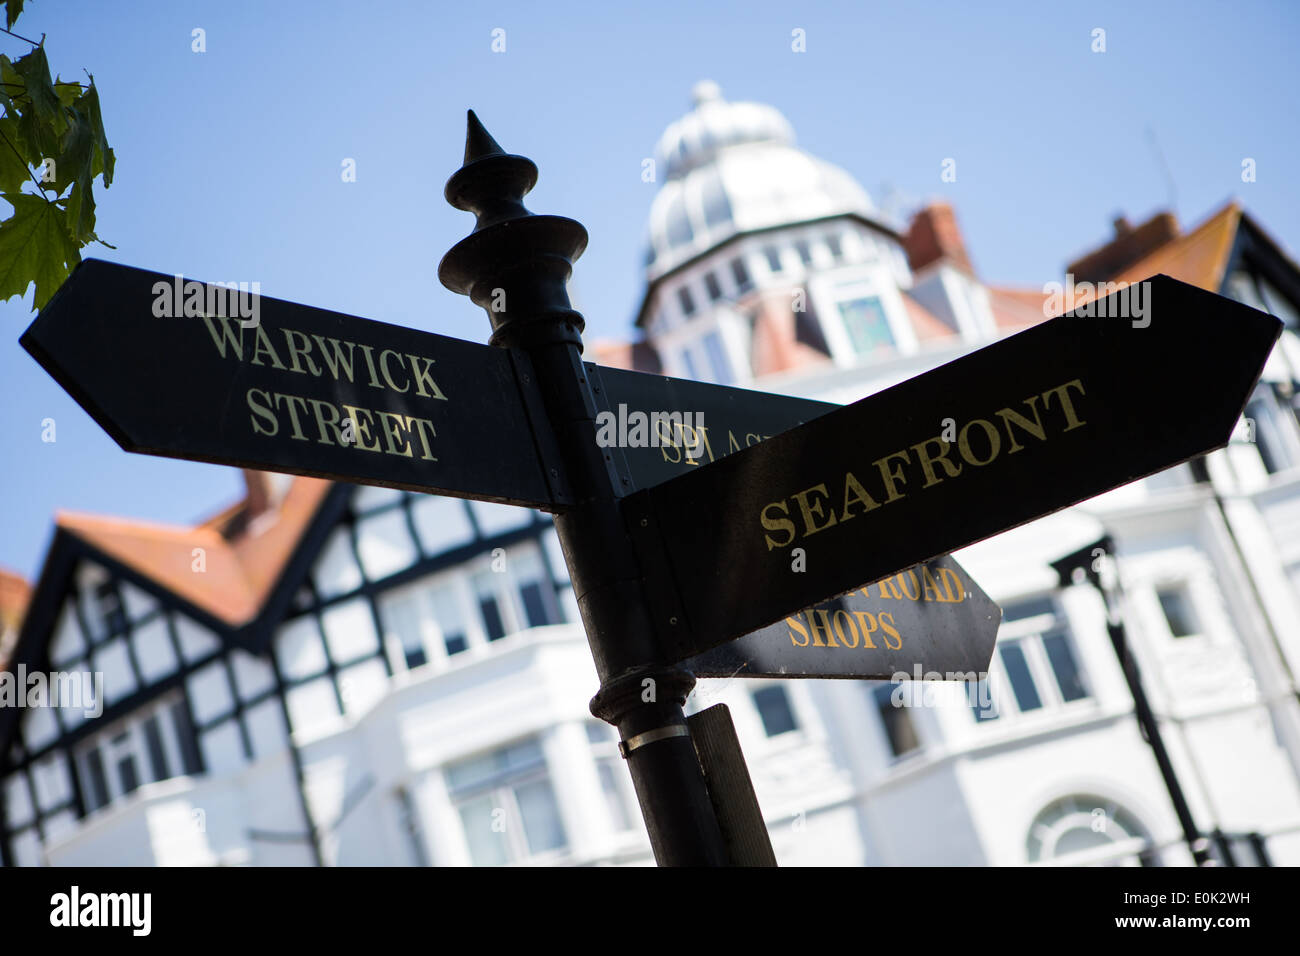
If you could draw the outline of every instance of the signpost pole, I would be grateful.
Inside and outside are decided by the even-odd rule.
[[[602,686],[590,705],[593,714],[617,727],[655,855],[659,865],[726,865],[727,852],[685,718],[683,704],[694,683],[693,675],[669,663],[652,626],[652,613],[639,564],[619,507],[620,478],[608,453],[597,444],[596,403],[581,357],[583,317],[570,307],[566,285],[573,261],[586,248],[586,230],[573,219],[530,214],[521,201],[537,180],[537,168],[529,159],[504,153],[470,111],[464,164],[448,181],[444,195],[452,205],[478,215],[475,231],[451,249],[438,268],[442,284],[485,308],[494,328],[490,344],[511,350],[521,381],[534,380],[542,397],[546,422],[538,423],[555,438],[557,461],[544,461],[545,468],[565,471],[574,503],[554,518]]]
[[[1137,662],[1130,650],[1123,620],[1118,612],[1113,613],[1102,583],[1097,561],[1098,554],[1111,555],[1115,554],[1113,541],[1107,536],[1052,563],[1062,589],[1074,583],[1075,572],[1081,571],[1089,584],[1097,590],[1107,604],[1107,630],[1135,705],[1135,715],[1141,731],[1151,748],[1167,790],[1190,854],[1198,867],[1210,863],[1207,840],[1200,833],[1166,747],[1157,721],[1146,694]]]

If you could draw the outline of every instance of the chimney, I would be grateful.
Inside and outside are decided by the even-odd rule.
[[[944,259],[973,275],[974,271],[966,251],[965,245],[951,205],[943,201],[935,201],[928,204],[915,214],[904,239],[904,246],[912,270],[918,270],[940,259]]]
[[[1097,282],[1111,279],[1152,252],[1181,235],[1175,215],[1168,212],[1160,212],[1136,227],[1131,226],[1126,217],[1121,214],[1113,219],[1114,237],[1104,245],[1083,255],[1066,266],[1066,272],[1074,276],[1075,281]]]

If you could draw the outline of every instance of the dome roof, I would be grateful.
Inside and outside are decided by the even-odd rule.
[[[650,280],[739,232],[847,213],[871,215],[874,207],[865,192],[848,173],[795,147],[793,130],[783,115],[773,107],[754,103],[733,103],[723,100],[717,84],[703,81],[694,88],[694,109],[667,127],[656,148],[666,178],[651,207],[648,270]]]

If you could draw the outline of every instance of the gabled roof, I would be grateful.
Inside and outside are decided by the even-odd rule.
[[[256,618],[310,520],[332,483],[323,479],[295,478],[277,511],[253,520],[240,534],[228,539],[216,530],[212,520],[195,528],[64,512],[57,515],[56,525],[151,581],[236,629]],[[202,549],[202,572],[196,571],[197,549]]]

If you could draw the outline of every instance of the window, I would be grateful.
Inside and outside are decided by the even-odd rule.
[[[119,594],[113,581],[109,580],[101,583],[95,587],[96,608],[105,628],[103,632],[104,636],[110,636],[123,632],[126,627],[126,619]]]
[[[1086,697],[1087,693],[1084,687],[1081,673],[1071,648],[1068,633],[1059,629],[1042,636],[1042,643],[1050,666],[1064,702],[1068,702]]]
[[[158,781],[167,779],[171,776],[163,743],[162,735],[157,715],[151,715],[142,722],[142,728],[152,779]]]
[[[1244,415],[1249,421],[1248,440],[1253,442],[1266,471],[1271,475],[1287,469],[1289,463],[1285,448],[1285,443],[1278,429],[1278,425],[1284,420],[1279,416],[1275,417],[1273,402],[1265,395],[1254,399],[1247,404]]]
[[[474,589],[487,640],[495,641],[505,637],[508,632],[502,610],[500,597],[497,593],[492,576],[495,572],[482,572],[474,576]]]
[[[682,362],[686,377],[693,380],[698,380],[700,377],[695,361],[689,348],[684,348],[681,354],[682,358]]]
[[[779,273],[782,269],[782,265],[779,250],[773,246],[766,246],[763,251],[769,270],[773,273]]]
[[[706,227],[717,227],[729,223],[732,218],[732,212],[727,194],[720,175],[716,170],[704,170],[704,177],[701,188],[701,199]]]
[[[688,318],[694,314],[695,310],[695,304],[689,288],[684,286],[678,289],[678,299],[684,316]]]
[[[1182,587],[1161,589],[1156,593],[1171,635],[1176,638],[1194,636],[1200,633],[1200,629],[1186,592]]]
[[[450,765],[444,770],[448,789],[461,820],[473,864],[477,866],[502,865],[561,850],[567,846],[567,837],[539,742],[529,741]]]
[[[704,280],[706,291],[709,297],[710,301],[716,301],[722,298],[722,291],[720,283],[717,277],[713,272],[709,272],[704,276]]]
[[[891,682],[872,685],[870,691],[892,755],[896,757],[900,757],[919,748],[920,742],[908,709],[904,702],[895,703],[894,686]]]
[[[713,381],[719,384],[730,384],[732,380],[732,371],[720,335],[716,332],[710,332],[704,337],[703,342],[713,375]]]
[[[859,354],[867,354],[882,348],[892,348],[895,343],[879,297],[871,296],[839,301],[838,307],[854,350]]]
[[[804,266],[808,266],[812,264],[812,259],[811,248],[809,242],[805,240],[798,240],[794,243],[794,247],[801,262]]]
[[[540,555],[531,550],[525,550],[510,556],[509,570],[516,583],[524,627],[544,626],[558,622],[559,615],[555,605],[553,588],[549,583]]]
[[[129,795],[147,783],[162,781],[180,773],[191,774],[200,772],[193,734],[181,700],[174,700],[147,708],[88,740],[78,751],[83,803],[88,814]]]
[[[738,258],[731,261],[731,267],[732,275],[738,290],[742,293],[746,292],[752,288],[751,278],[743,260]]]
[[[438,625],[447,654],[452,657],[468,648],[467,631],[459,602],[453,585],[447,584],[434,589],[431,597],[434,617]]]
[[[587,736],[591,745],[602,792],[608,809],[612,828],[617,832],[623,832],[633,829],[638,818],[634,815],[637,804],[630,775],[617,749],[617,733],[611,726],[598,722],[587,722],[586,727]]]
[[[785,688],[778,684],[753,691],[752,696],[767,736],[772,737],[795,730],[798,726]]]
[[[826,238],[826,244],[833,260],[838,264],[843,258],[842,241],[838,235],[828,235]]]
[[[84,772],[83,786],[86,790],[85,797],[86,811],[90,812],[108,804],[109,800],[107,778],[101,754],[98,747],[91,747],[86,751],[83,762]]]
[[[1063,798],[1050,804],[1037,815],[1030,827],[1026,843],[1027,860],[1032,863],[1079,854],[1088,854],[1085,861],[1107,865],[1157,865],[1158,861],[1146,831],[1133,814],[1113,801],[1093,795],[1078,795]]]
[[[1038,709],[1043,705],[1039,696],[1022,647],[1019,641],[1002,645],[999,650],[1002,664],[1014,693],[1018,708],[1022,712]]]
[[[1086,677],[1080,664],[1066,621],[1060,617],[1051,595],[1006,603],[996,646],[997,650],[987,678],[968,686],[968,694],[974,720],[978,722],[995,720],[1003,716],[1051,710],[1089,697]]]

